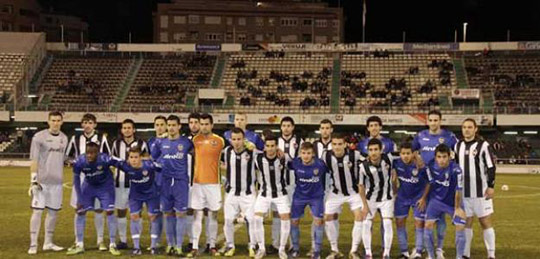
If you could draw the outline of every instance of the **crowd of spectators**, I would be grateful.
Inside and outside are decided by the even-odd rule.
[[[84,94],[97,105],[103,105],[104,103],[102,96],[105,92],[104,87],[100,83],[93,79],[82,76],[80,73],[74,70],[69,70],[66,75],[65,79],[60,80],[57,84],[58,86],[57,91],[64,93],[71,94],[80,95]]]

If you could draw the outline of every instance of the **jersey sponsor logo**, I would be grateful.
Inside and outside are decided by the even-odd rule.
[[[434,147],[424,146],[422,149],[422,151],[426,151],[430,152],[435,151],[436,147]]]
[[[179,152],[173,155],[171,154],[167,154],[163,156],[163,159],[180,159],[180,160],[184,158],[184,153]]]
[[[419,179],[417,177],[413,177],[409,178],[401,176],[398,176],[398,178],[400,181],[410,183],[415,184],[419,182]]]
[[[448,180],[443,181],[439,180],[435,180],[436,183],[443,186],[448,187],[450,186],[450,181]]]
[[[63,149],[61,148],[49,148],[48,152],[59,152],[63,153]]]
[[[140,184],[144,183],[149,182],[150,178],[149,176],[147,176],[143,177],[144,178],[138,180],[132,179],[131,178],[131,182],[136,184]]]
[[[91,173],[85,173],[86,177],[92,177],[100,175],[104,173],[104,171],[100,170],[95,171],[97,172]],[[87,169],[91,171],[91,169],[89,168]]]
[[[318,183],[320,181],[320,177],[313,177],[311,178],[299,178],[298,181],[306,183]]]
[[[423,141],[429,141],[431,139],[427,138],[422,138]]]

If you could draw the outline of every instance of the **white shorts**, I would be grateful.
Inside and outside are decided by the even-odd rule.
[[[330,192],[327,196],[325,203],[325,214],[332,214],[341,213],[343,203],[348,203],[351,210],[352,211],[357,209],[361,209],[363,205],[362,200],[359,194],[353,194],[349,196],[345,196],[341,194],[337,194]]]
[[[31,208],[36,209],[43,209],[47,208],[53,210],[60,210],[62,206],[63,190],[63,184],[41,184],[42,190],[35,193],[32,197]]]
[[[119,210],[125,210],[129,208],[129,188],[121,187],[116,187],[115,190],[115,208]],[[121,186],[123,186],[123,183],[121,183]]]
[[[254,209],[255,213],[267,213],[271,206],[271,205],[275,205],[276,209],[279,214],[286,214],[290,213],[291,209],[291,201],[290,201],[288,196],[286,195],[279,196],[276,198],[268,197],[264,197],[261,195],[259,195],[256,200]]]
[[[482,218],[491,215],[494,211],[493,203],[493,199],[486,200],[485,198],[464,198],[464,209],[467,217],[471,217],[475,216],[479,218]]]
[[[239,196],[235,196],[234,193],[229,193],[225,195],[224,208],[224,218],[227,219],[232,220],[236,219],[241,212],[246,218],[250,219],[253,217],[254,209],[254,205],[257,197],[253,194],[249,195],[244,194]]]
[[[380,211],[382,218],[393,218],[394,216],[394,201],[390,200],[379,202],[372,201],[368,200],[369,214],[368,212],[367,219],[370,219],[369,220],[373,219],[378,210]]]
[[[221,207],[222,198],[221,191],[221,184],[200,184],[194,183],[191,189],[191,195],[190,199],[191,201],[191,208],[195,210],[202,210],[206,208],[212,211],[218,211]]]
[[[293,197],[295,189],[295,185],[290,185],[286,187],[287,194],[288,200],[292,202]],[[278,212],[277,207],[275,203],[273,203],[272,202],[271,207],[272,212]]]
[[[189,188],[189,192],[188,205],[188,209],[192,209],[191,202],[192,198],[192,194],[193,186],[190,186]]]

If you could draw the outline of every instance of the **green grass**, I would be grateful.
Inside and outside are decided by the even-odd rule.
[[[540,254],[540,225],[538,221],[540,210],[538,199],[540,198],[540,175],[499,175],[497,179],[498,188],[503,184],[509,185],[510,190],[506,192],[496,191],[494,223],[496,232],[497,258],[538,258]],[[29,220],[31,213],[29,207],[30,199],[26,194],[28,186],[28,168],[0,168],[0,192],[2,199],[2,209],[0,213],[0,220],[2,228],[0,232],[0,258],[30,258],[26,254],[29,243]],[[64,208],[59,214],[59,218],[55,234],[55,243],[67,247],[73,243],[73,210],[69,207],[70,189],[64,189]],[[95,244],[95,233],[92,220],[93,216],[89,215],[88,220],[85,241],[86,251],[83,258],[95,258],[112,257],[109,253],[97,252]],[[352,226],[352,215],[345,207],[340,222],[340,251],[348,252],[351,240],[350,233]],[[475,223],[475,233],[472,250],[472,258],[485,258],[486,254],[479,224]],[[237,258],[247,258],[246,249],[246,238],[245,228],[241,228],[236,234],[237,252]],[[301,246],[303,253],[310,248],[309,234],[310,228],[310,220],[306,218],[302,223]],[[445,247],[447,258],[452,258],[455,253],[453,227],[449,224]],[[373,234],[373,250],[376,257],[380,256],[380,242],[379,219],[375,220]],[[66,253],[43,252],[39,250],[37,258],[64,258]],[[146,221],[141,245],[145,246],[150,243]],[[269,219],[266,220],[266,238],[267,244],[271,242]],[[397,245],[397,237],[394,236],[392,254],[395,258],[398,254]],[[409,224],[409,243],[414,244],[413,237],[412,224]],[[66,183],[72,176],[67,168],[65,174]],[[325,239],[323,251],[328,253],[329,247]],[[220,215],[219,232],[222,233],[222,215]],[[43,241],[43,223],[40,238],[40,249]],[[129,255],[130,251],[123,251],[125,255]],[[204,244],[203,236],[200,244]]]

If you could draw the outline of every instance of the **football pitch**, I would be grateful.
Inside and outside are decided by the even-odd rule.
[[[494,225],[496,233],[497,258],[540,258],[540,175],[497,175],[497,181],[495,204]],[[0,232],[0,258],[65,258],[65,252],[41,252],[44,224],[42,224],[39,240],[39,250],[37,256],[30,256],[26,254],[29,244],[29,220],[31,213],[29,206],[30,202],[27,192],[29,185],[29,173],[27,168],[3,167],[0,171],[0,191],[2,208],[0,214],[0,220],[2,228]],[[68,247],[74,242],[73,225],[73,217],[74,211],[69,205],[71,189],[67,185],[64,191],[63,209],[60,213],[54,237],[55,243],[61,246]],[[92,213],[89,213],[85,239],[85,246],[86,252],[81,256],[73,257],[95,258],[114,257],[107,252],[97,252],[95,233]],[[340,251],[347,254],[350,248],[351,232],[353,225],[352,214],[345,207],[340,218]],[[486,258],[486,253],[483,241],[482,232],[476,220],[474,227],[474,236],[471,254],[471,258]],[[246,249],[247,237],[244,227],[240,227],[236,233],[236,258],[248,258]],[[301,226],[301,251],[303,256],[310,247],[310,217],[303,219]],[[374,224],[373,233],[373,244],[374,258],[381,258],[380,233],[380,222],[377,216]],[[445,245],[446,258],[455,258],[454,233],[454,228],[449,224]],[[145,255],[150,256],[145,248],[149,243],[148,223],[145,215],[144,220],[144,231],[141,240]],[[271,243],[270,224],[271,220],[265,220],[266,244]],[[408,229],[410,248],[414,245],[414,234],[412,222],[408,223]],[[395,229],[394,232],[392,258],[396,258],[399,254]],[[223,217],[220,213],[219,220],[219,247],[223,242],[222,228],[223,224]],[[71,183],[72,175],[70,169],[66,168],[64,182]],[[325,237],[323,252],[323,259],[329,251],[329,245]],[[500,187],[504,184],[509,185],[509,191],[501,191]],[[123,250],[123,256],[130,256],[132,250]],[[203,229],[200,245],[203,247],[205,242]],[[107,229],[104,234],[107,238]],[[201,258],[207,257],[203,254]],[[162,258],[166,256],[157,256]]]

